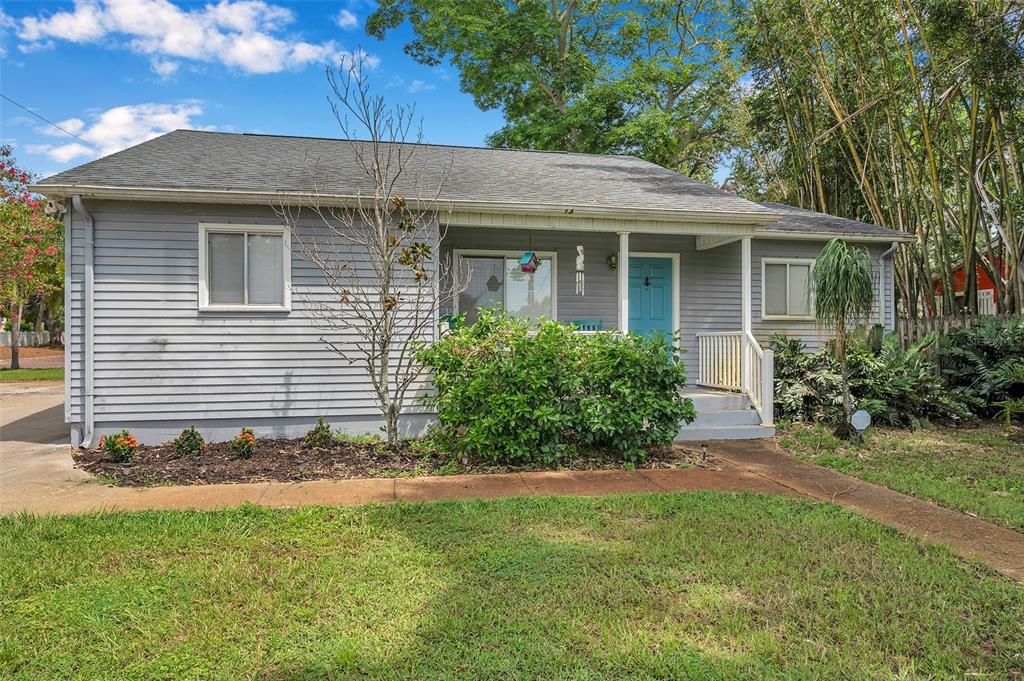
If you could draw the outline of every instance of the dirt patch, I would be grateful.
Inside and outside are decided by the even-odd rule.
[[[47,357],[63,357],[64,351],[62,347],[56,346],[21,346],[19,349],[19,359]],[[0,360],[10,360],[12,355],[10,346],[0,346]]]
[[[127,464],[115,461],[101,449],[81,450],[73,454],[76,467],[109,480],[115,485],[136,487],[159,485],[200,485],[221,483],[294,482],[311,480],[493,473],[546,470],[538,467],[519,467],[466,463],[454,460],[449,455],[413,441],[391,447],[384,443],[343,441],[324,447],[310,448],[300,439],[260,439],[249,459],[238,458],[227,442],[210,444],[196,457],[178,454],[170,444],[140,447]],[[718,463],[710,457],[702,461],[700,452],[678,447],[650,450],[645,461],[630,466],[612,453],[597,452],[563,462],[557,470],[590,470],[634,467],[640,469],[666,469],[699,466],[715,468]]]

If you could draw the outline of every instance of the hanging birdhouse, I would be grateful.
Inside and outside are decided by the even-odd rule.
[[[519,261],[520,270],[525,273],[533,273],[537,271],[539,261],[534,251],[525,251]]]

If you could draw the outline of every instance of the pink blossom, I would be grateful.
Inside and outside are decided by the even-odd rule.
[[[49,256],[55,255],[57,251],[56,247],[51,245],[52,246],[48,246],[45,250],[46,255],[51,255]]]

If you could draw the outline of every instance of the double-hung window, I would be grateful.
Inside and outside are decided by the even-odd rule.
[[[199,229],[200,295],[199,305],[201,310],[282,311],[290,310],[290,274],[291,252],[289,235],[285,226],[201,224]]]
[[[477,321],[480,308],[497,307],[516,317],[531,319],[543,318],[556,319],[556,280],[557,258],[554,252],[537,252],[538,264],[536,271],[531,273],[523,272],[520,266],[521,252],[460,251],[456,249],[455,257],[463,290],[458,295],[456,313],[465,314],[468,324]]]
[[[808,259],[763,258],[762,263],[762,320],[804,320],[813,318],[813,303],[809,287],[810,271],[815,261]]]

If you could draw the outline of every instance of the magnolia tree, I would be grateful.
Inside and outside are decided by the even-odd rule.
[[[307,160],[312,189],[301,201],[281,203],[276,206],[302,256],[318,270],[331,293],[326,300],[313,291],[303,300],[316,325],[331,333],[320,339],[342,358],[367,370],[389,443],[399,440],[399,418],[408,403],[411,390],[425,380],[424,372],[413,356],[418,345],[435,335],[438,308],[464,288],[436,252],[446,230],[440,193],[452,165],[451,155],[432,167],[429,183],[411,170],[412,160],[424,149],[408,142],[421,142],[422,131],[414,125],[414,107],[389,107],[381,96],[371,95],[361,63],[326,69],[332,109],[343,136],[351,145],[358,172],[365,178],[361,188],[353,196],[351,179],[337,186],[317,158]]]
[[[40,198],[28,191],[28,184],[32,179],[31,174],[19,167],[9,146],[2,146],[0,150],[0,240],[3,244],[0,254],[0,313],[11,321],[11,369],[19,368],[20,327],[23,310],[33,296],[44,299],[62,286],[63,250],[63,232],[61,224],[45,214]]]

